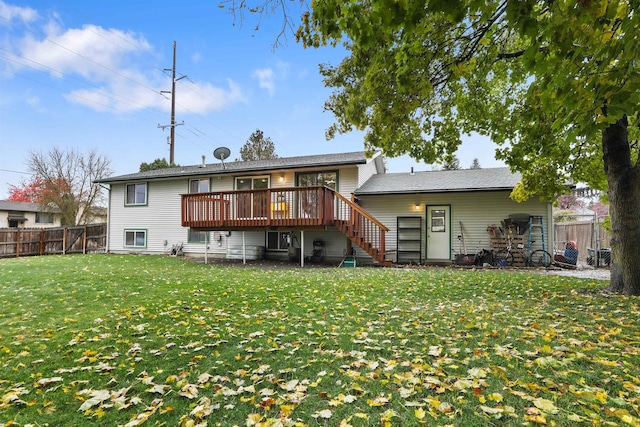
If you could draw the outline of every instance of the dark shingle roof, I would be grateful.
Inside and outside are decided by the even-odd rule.
[[[455,191],[459,192],[468,191],[511,190],[521,179],[520,174],[514,174],[507,168],[491,168],[487,169],[470,169],[447,171],[432,171],[409,173],[395,173],[374,175],[355,191],[355,195],[433,193]]]
[[[23,202],[19,202],[4,200],[0,200],[0,211],[6,211],[29,212],[46,212],[47,210],[38,204],[34,203]],[[58,211],[56,210],[48,210],[51,211]]]
[[[242,173],[258,171],[290,169],[331,166],[363,164],[367,161],[364,151],[356,152],[280,158],[266,160],[225,162],[225,168],[219,163],[208,164],[203,167],[199,165],[176,167],[110,177],[95,181],[99,183],[113,183],[117,182],[193,176]]]

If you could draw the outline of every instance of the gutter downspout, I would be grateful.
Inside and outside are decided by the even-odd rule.
[[[109,253],[110,249],[110,228],[111,216],[110,214],[111,210],[112,196],[111,198],[112,193],[112,189],[111,185],[107,188],[108,194],[107,219],[106,231],[105,252],[105,253]]]

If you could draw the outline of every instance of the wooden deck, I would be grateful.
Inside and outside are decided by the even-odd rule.
[[[385,233],[389,230],[359,206],[330,188],[321,186],[299,187],[186,194],[182,195],[182,226],[203,231],[226,230],[232,231],[271,230],[324,230],[328,227],[334,227],[381,263],[385,263]]]
[[[182,225],[197,230],[272,230],[283,228],[294,230],[323,229],[334,224],[334,197],[332,191],[325,187],[299,187],[293,188],[254,190],[242,190],[226,192],[199,193],[182,195]]]

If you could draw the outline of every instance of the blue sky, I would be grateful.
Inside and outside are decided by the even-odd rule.
[[[290,35],[285,45],[274,49],[274,43],[281,21],[279,16],[263,20],[258,31],[253,31],[257,23],[251,15],[243,22],[236,20],[214,0],[191,0],[187,2],[130,0],[96,1],[62,0],[9,2],[0,0],[0,199],[7,197],[10,184],[16,185],[28,177],[25,162],[29,151],[46,151],[51,147],[76,148],[83,152],[95,149],[111,159],[115,175],[136,172],[141,163],[169,156],[167,140],[170,131],[157,128],[170,123],[171,96],[159,91],[171,91],[171,75],[163,70],[172,67],[174,40],[177,44],[177,76],[188,76],[176,83],[176,121],[185,125],[176,127],[175,159],[180,165],[198,164],[205,154],[209,163],[215,161],[211,151],[220,146],[231,148],[231,159],[239,158],[239,149],[257,128],[275,143],[277,154],[282,157],[363,150],[363,134],[355,132],[327,141],[323,134],[333,121],[331,113],[323,111],[323,104],[331,92],[323,84],[317,67],[321,63],[338,64],[345,53],[339,48],[303,49]],[[469,167],[474,158],[478,158],[482,167],[504,166],[494,159],[494,145],[483,137],[468,137],[457,153],[462,167]],[[390,172],[432,169],[407,157],[388,161]]]

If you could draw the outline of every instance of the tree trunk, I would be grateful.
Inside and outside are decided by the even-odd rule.
[[[626,116],[607,128],[603,133],[602,139],[604,167],[608,182],[608,191],[610,206],[612,260],[611,269],[610,291],[629,295],[640,295],[640,174],[637,166],[632,163],[630,146],[628,139],[628,122]]]

